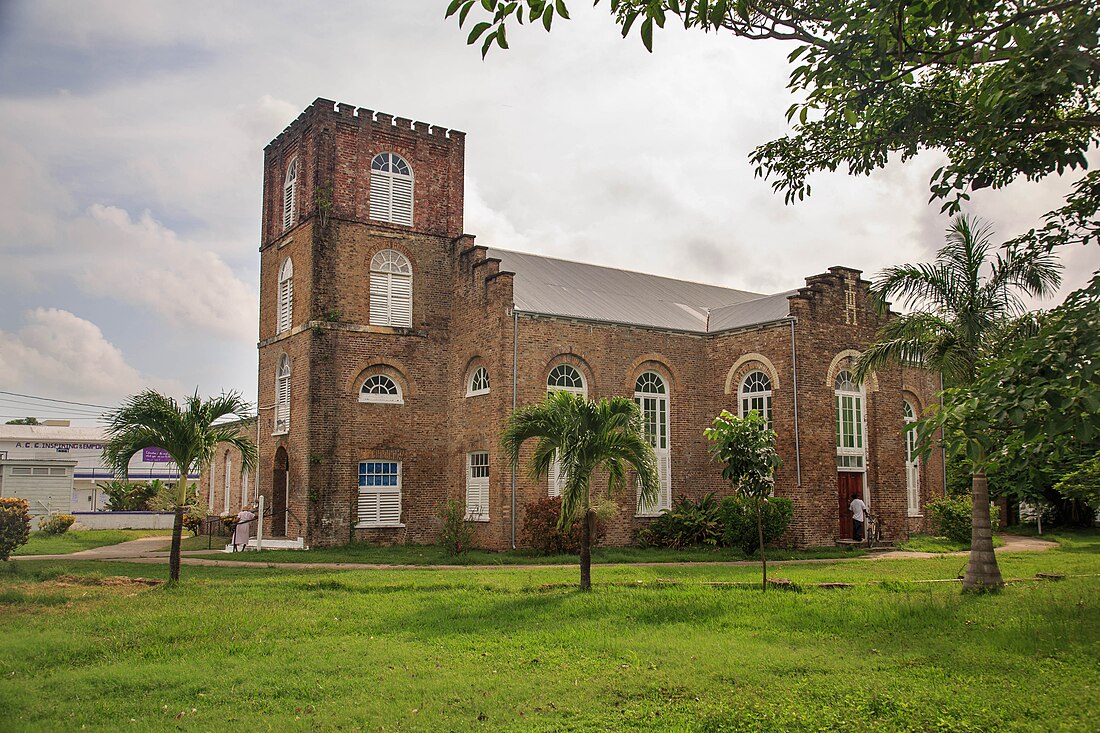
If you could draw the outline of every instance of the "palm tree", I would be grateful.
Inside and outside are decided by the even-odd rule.
[[[529,439],[537,440],[530,466],[531,476],[537,481],[545,478],[555,460],[559,460],[564,482],[559,527],[565,529],[578,519],[582,522],[580,556],[581,590],[589,590],[591,586],[591,544],[597,516],[596,506],[590,488],[590,481],[594,470],[601,466],[608,474],[606,498],[626,486],[629,471],[635,471],[641,502],[653,502],[658,495],[659,481],[653,447],[644,432],[640,411],[634,401],[624,396],[593,401],[566,391],[549,394],[544,402],[516,410],[509,418],[502,436],[503,451],[514,469],[518,466],[521,446]]]
[[[922,359],[927,367],[940,371],[947,385],[968,386],[975,382],[980,368],[1033,321],[1024,317],[1026,309],[1020,295],[1050,296],[1060,283],[1061,266],[1052,255],[1034,251],[994,253],[989,226],[959,215],[948,229],[947,242],[932,263],[889,267],[876,277],[870,293],[882,311],[886,311],[887,299],[895,296],[909,312],[891,319],[879,330],[875,342],[868,346],[856,364],[856,378],[862,380],[867,374],[892,362],[909,362]],[[972,542],[964,589],[996,588],[1004,585],[992,546],[987,477],[983,469],[972,472]],[[978,455],[975,466],[983,465],[985,458]]]
[[[249,438],[238,434],[237,424],[214,424],[220,419],[228,416],[249,419],[250,406],[236,391],[203,400],[197,393],[186,399],[182,408],[175,400],[152,390],[146,390],[127,399],[122,406],[108,414],[108,441],[103,450],[104,459],[117,475],[126,478],[130,458],[145,447],[159,447],[170,455],[180,471],[180,478],[169,498],[169,503],[175,514],[170,557],[170,583],[179,581],[181,538],[183,515],[188,502],[187,477],[192,470],[202,471],[209,466],[219,443],[231,444],[241,452],[241,472],[253,471],[257,460],[257,448]]]

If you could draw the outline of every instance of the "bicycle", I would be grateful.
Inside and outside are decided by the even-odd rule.
[[[884,543],[881,523],[877,515],[867,512],[866,522],[864,528],[864,542],[867,546],[869,550]]]

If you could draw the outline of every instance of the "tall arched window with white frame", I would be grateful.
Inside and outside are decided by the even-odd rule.
[[[762,371],[755,370],[746,375],[739,387],[739,417],[744,418],[751,410],[756,410],[761,416],[765,418],[769,429],[772,427],[772,383],[770,377]]]
[[[916,428],[917,416],[917,411],[912,403],[907,398],[903,404],[904,431],[905,441],[905,457],[907,492],[907,503],[909,516],[921,516],[919,479],[920,473],[920,461],[917,449],[917,432]]]
[[[276,399],[274,429],[274,434],[284,434],[289,432],[290,411],[291,367],[288,355],[283,354],[280,359],[276,375]]]
[[[294,157],[288,165],[285,174],[283,188],[283,230],[287,230],[295,223],[297,214],[296,205],[296,195],[298,171],[298,159]]]
[[[842,370],[837,375],[834,381],[834,389],[836,408],[836,448],[838,469],[846,470],[863,471],[865,467],[865,417],[863,405],[863,394],[861,386],[856,383],[850,371]]]
[[[407,161],[396,153],[386,152],[376,155],[372,160],[371,167],[369,213],[370,219],[410,226],[413,222],[413,172]]]
[[[552,369],[547,379],[547,390],[548,394],[556,392],[567,392],[587,398],[587,388],[582,375],[576,368],[568,364],[559,364]],[[555,458],[549,469],[548,478],[548,496],[553,497],[560,496],[567,477],[561,469],[560,459]]]
[[[397,250],[388,249],[381,251],[374,255],[371,262],[370,283],[369,321],[371,325],[397,327],[412,327],[412,269],[408,258]]]
[[[671,507],[671,470],[669,428],[669,402],[666,381],[658,374],[648,370],[637,378],[635,388],[635,400],[641,412],[645,434],[654,449],[660,483],[658,496],[654,502],[643,504],[639,495],[637,499],[637,515],[642,516],[653,516]]]
[[[223,511],[227,513],[230,511],[231,489],[232,460],[230,454],[227,450],[224,455],[224,494]]]
[[[283,263],[280,269],[279,274],[277,301],[277,335],[290,330],[293,320],[293,265],[289,256]]]

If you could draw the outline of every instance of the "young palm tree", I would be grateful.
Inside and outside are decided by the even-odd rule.
[[[994,254],[990,228],[963,215],[954,219],[948,230],[947,242],[933,263],[895,266],[877,275],[870,293],[884,311],[888,298],[895,297],[910,311],[891,320],[878,331],[876,341],[865,349],[856,366],[856,378],[862,380],[868,373],[893,362],[923,359],[925,366],[941,372],[946,383],[953,386],[968,386],[976,380],[980,367],[1013,338],[1017,338],[1032,320],[1023,318],[1026,310],[1019,294],[1047,297],[1059,286],[1061,266],[1052,255],[1034,252]],[[993,550],[989,510],[988,482],[984,470],[972,473],[972,538],[970,558],[963,585],[969,589],[1000,587],[1003,583]]]
[[[549,394],[544,402],[516,410],[508,420],[502,436],[502,447],[513,468],[518,466],[521,446],[529,439],[537,440],[530,466],[531,476],[538,482],[545,478],[555,460],[560,460],[561,475],[565,477],[559,525],[563,530],[579,519],[582,523],[580,556],[581,590],[589,590],[591,586],[591,544],[596,522],[596,512],[589,483],[596,467],[602,467],[608,473],[607,496],[626,486],[629,470],[636,472],[641,502],[654,502],[660,489],[653,446],[645,436],[639,407],[628,397],[614,397],[593,402],[565,391]]]
[[[187,477],[192,470],[202,471],[209,466],[219,443],[229,443],[240,451],[242,472],[254,470],[257,458],[257,448],[249,438],[238,434],[237,425],[215,425],[216,420],[229,416],[248,419],[250,407],[236,391],[204,400],[196,393],[186,399],[182,408],[175,400],[152,390],[146,390],[127,399],[122,406],[108,414],[108,441],[103,451],[105,461],[114,471],[116,476],[126,477],[130,458],[143,448],[158,447],[169,453],[181,473],[170,499],[175,514],[170,557],[170,583],[179,581],[181,536],[183,515],[188,502]]]

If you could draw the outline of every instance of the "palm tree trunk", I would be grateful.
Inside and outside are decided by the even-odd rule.
[[[184,509],[182,505],[177,504],[174,514],[174,518],[170,557],[170,582],[174,583],[179,581],[180,574],[181,554],[181,539]]]
[[[766,592],[767,584],[767,570],[765,549],[764,536],[762,526],[762,502],[758,497],[756,500],[756,507],[758,530],[759,545],[762,563],[762,592]]]
[[[587,592],[591,587],[591,550],[592,528],[594,517],[594,513],[591,509],[587,509],[583,519],[581,538],[580,557],[580,589]]]
[[[1004,584],[993,549],[989,504],[988,480],[984,471],[972,474],[972,535],[969,562],[963,580],[963,589],[968,590],[985,590],[1001,588]]]

